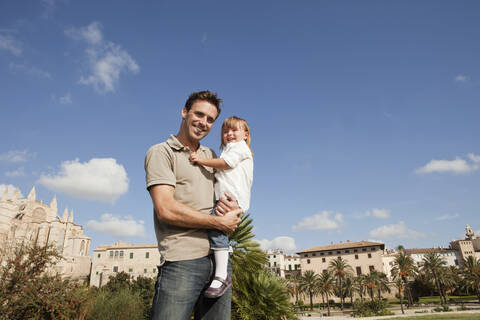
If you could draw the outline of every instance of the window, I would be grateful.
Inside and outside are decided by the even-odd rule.
[[[110,257],[113,257],[114,252],[112,251],[109,252]]]
[[[358,249],[354,249],[354,253],[358,252]]]
[[[277,263],[275,261],[274,263],[274,267],[276,267]]]
[[[336,251],[337,254],[341,254],[341,251]]]
[[[326,262],[326,259],[324,258],[322,258],[322,262]]]
[[[358,254],[355,254],[355,259],[359,259],[359,258]]]
[[[350,253],[350,250],[345,250],[345,253]]]
[[[372,246],[371,251],[375,251],[376,249],[377,248],[373,247]]]
[[[374,271],[375,269],[373,265],[370,265],[369,268],[370,272]]]
[[[308,257],[308,254],[304,254],[304,257]]]
[[[316,256],[316,253],[313,253],[312,256]]]
[[[134,255],[132,251],[130,254],[130,259],[133,259],[133,255]]]
[[[456,263],[454,264],[458,266],[459,264],[457,259],[456,258],[454,262]]]
[[[145,267],[144,272],[145,273],[147,273],[147,269]]]
[[[368,253],[368,258],[372,258],[372,257],[371,253]]]
[[[128,272],[133,272],[133,269],[131,268],[129,268]]]
[[[291,272],[292,268],[292,267],[293,266],[289,265],[289,269]]]
[[[145,257],[146,258],[148,259],[149,257],[149,252],[146,252]]]
[[[118,266],[114,266],[113,268],[113,272],[118,272]]]
[[[269,261],[268,266],[271,267],[271,263]]]
[[[332,255],[334,253],[330,251],[329,250],[328,255]]]
[[[97,271],[96,274],[97,275],[100,273]]]
[[[321,251],[320,256],[324,256],[324,252],[322,252]]]
[[[100,258],[101,256],[100,252],[97,256],[97,258]]]
[[[272,256],[275,258],[276,258],[276,255]]]
[[[295,270],[298,270],[299,265],[295,265]]]
[[[362,251],[365,252],[368,250],[366,248],[362,248]]]
[[[117,251],[115,251],[115,257],[118,257],[119,252]]]
[[[357,276],[358,276],[362,274],[361,269],[361,267],[359,266],[357,267],[356,268],[356,272]]]
[[[120,251],[120,257],[123,257],[124,255],[124,251],[122,251],[124,250]]]
[[[307,264],[310,264],[310,259],[307,259]]]

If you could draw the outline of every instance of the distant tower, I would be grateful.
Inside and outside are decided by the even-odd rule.
[[[475,239],[475,235],[471,227],[467,224],[465,229],[466,231],[466,239],[471,240]]]

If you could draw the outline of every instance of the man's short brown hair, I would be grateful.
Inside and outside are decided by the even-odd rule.
[[[217,94],[213,92],[206,90],[207,91],[203,91],[195,92],[191,93],[185,104],[184,108],[185,108],[187,112],[190,111],[191,108],[194,103],[199,100],[202,101],[206,101],[210,103],[216,107],[217,111],[217,117],[220,116],[222,99],[217,97]]]

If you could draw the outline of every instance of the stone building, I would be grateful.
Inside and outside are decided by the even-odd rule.
[[[307,270],[311,270],[318,274],[328,269],[330,262],[340,256],[353,268],[354,275],[367,274],[372,270],[384,272],[384,267],[382,259],[385,247],[384,243],[366,241],[352,242],[348,241],[344,243],[334,244],[323,246],[319,246],[297,252],[300,258],[302,274]]]
[[[450,248],[458,252],[458,257],[460,266],[462,265],[463,259],[467,259],[470,256],[480,259],[480,239],[474,233],[469,225],[467,223],[465,230],[466,231],[464,240],[457,240],[450,242]]]
[[[459,267],[459,262],[462,258],[459,258],[459,251],[453,249],[447,248],[437,247],[439,248],[423,248],[405,249],[405,253],[411,257],[418,266],[422,265],[425,254],[433,252],[438,254],[446,263],[446,266],[452,266]]]
[[[14,248],[18,245],[27,243],[41,245],[49,244],[54,245],[63,257],[50,271],[60,274],[63,278],[80,279],[86,279],[90,272],[91,261],[89,254],[90,238],[84,234],[82,226],[74,224],[74,213],[65,209],[61,218],[58,214],[57,201],[55,196],[48,205],[36,200],[36,193],[34,186],[26,198],[21,198],[17,188],[12,197],[8,200],[8,188],[0,198],[0,247],[4,254],[8,254],[8,248]]]
[[[95,286],[100,287],[104,285],[108,282],[110,276],[114,276],[117,272],[126,272],[135,278],[139,276],[154,278],[157,274],[157,266],[160,261],[160,254],[158,250],[158,244],[132,244],[120,241],[110,245],[101,245],[93,251],[92,265],[90,277],[90,286]]]
[[[283,278],[287,278],[294,274],[300,274],[301,270],[300,258],[299,256],[289,255],[285,254],[282,250],[277,249],[272,251],[271,249],[266,251],[268,258],[268,269],[275,273],[279,276]]]

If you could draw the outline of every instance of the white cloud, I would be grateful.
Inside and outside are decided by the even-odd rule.
[[[0,184],[0,198],[1,196],[2,198],[6,188],[8,188],[8,190],[7,199],[11,199],[15,190],[17,190],[19,191],[19,195],[22,199],[24,197],[19,188],[16,187],[10,184],[6,185],[4,184]]]
[[[106,213],[101,216],[100,221],[93,220],[89,220],[86,225],[87,228],[97,232],[105,233],[113,236],[120,237],[145,237],[144,221],[141,220],[137,221],[132,218],[134,217],[128,216],[123,217],[114,215],[112,214]]]
[[[456,81],[454,82],[467,82],[469,79],[469,77],[465,75],[460,75],[462,74],[458,75],[457,75],[454,80]]]
[[[472,153],[469,153],[467,156],[469,159],[475,163],[480,163],[480,155],[476,155]]]
[[[293,251],[297,249],[294,238],[286,236],[279,236],[281,237],[277,237],[272,240],[263,239],[261,240],[257,240],[259,243],[262,250],[275,249],[282,249],[285,251],[289,252]]]
[[[302,219],[297,225],[292,228],[294,230],[325,230],[336,229],[340,227],[341,223],[343,223],[343,215],[340,213],[335,213],[327,211],[323,211],[312,216]]]
[[[460,216],[458,213],[454,213],[456,214],[447,214],[436,217],[435,220],[439,221],[450,220],[457,218]]]
[[[25,174],[24,167],[21,167],[15,170],[11,171],[9,171],[5,172],[5,176],[10,177],[14,177],[25,176]]]
[[[416,174],[422,174],[438,172],[439,173],[451,172],[454,173],[463,174],[471,172],[478,169],[478,165],[469,163],[465,160],[457,156],[455,160],[432,160],[424,166],[415,170]]]
[[[55,0],[41,0],[41,2],[44,8],[44,13],[43,11],[42,17],[46,19],[50,18],[55,10],[56,6]]]
[[[20,64],[10,63],[9,66],[10,71],[15,74],[20,72],[28,75],[31,76],[50,79],[51,77],[50,73],[37,68],[36,67],[28,66],[24,64]]]
[[[81,199],[96,200],[107,202],[114,202],[118,197],[127,192],[129,181],[127,174],[123,166],[117,163],[115,158],[94,158],[87,162],[81,163],[78,159],[71,161],[62,162],[59,172],[55,175],[50,175],[42,174],[38,182],[51,190],[68,194]]]
[[[35,155],[29,153],[27,149],[23,150],[11,150],[6,153],[2,154],[0,154],[0,162],[9,162],[13,163],[26,162],[28,158],[29,158]]]
[[[110,42],[104,40],[102,32],[102,25],[97,22],[93,22],[89,26],[76,29],[74,28],[68,30],[64,33],[74,39],[86,41],[88,45],[86,52],[89,62],[91,75],[80,78],[79,83],[87,85],[92,85],[96,91],[100,93],[113,92],[115,91],[121,74],[128,72],[135,74],[139,72],[140,68],[133,58],[117,44]]]
[[[59,102],[62,104],[72,104],[72,100],[71,95],[72,94],[68,93],[64,96],[59,98]]]
[[[408,229],[404,222],[400,221],[398,224],[385,225],[377,228],[370,231],[369,235],[374,238],[384,239],[407,238],[415,239],[419,238],[424,237],[424,234],[420,232],[414,230]]]
[[[20,43],[8,34],[1,34],[0,32],[0,50],[5,50],[17,56],[21,55],[22,53],[22,49]]]
[[[373,208],[375,209],[370,210],[365,213],[365,216],[369,217],[370,216],[382,219],[386,219],[386,218],[390,217],[391,211],[392,210]]]

